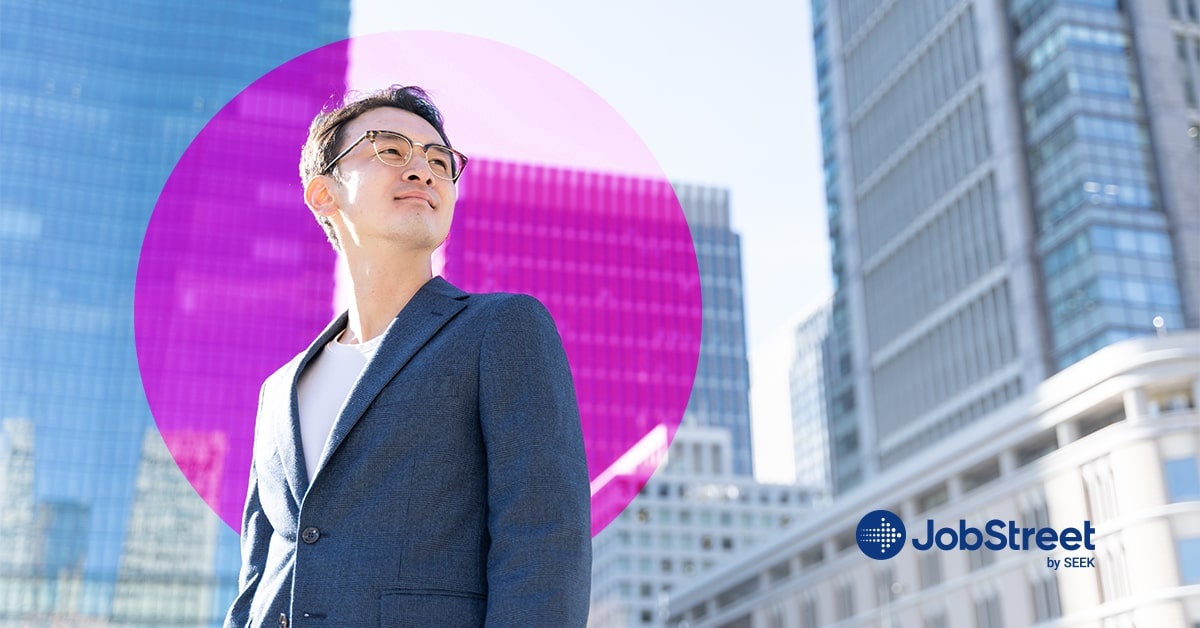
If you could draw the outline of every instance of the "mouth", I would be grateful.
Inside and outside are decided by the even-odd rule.
[[[408,192],[397,195],[393,199],[397,201],[408,199],[417,199],[423,201],[432,208],[434,208],[435,204],[432,197],[429,195],[421,192],[417,192]]]

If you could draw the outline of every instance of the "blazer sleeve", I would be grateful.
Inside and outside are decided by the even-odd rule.
[[[239,628],[249,625],[251,606],[260,580],[264,572],[273,528],[267,518],[259,500],[258,476],[256,467],[252,459],[247,497],[244,509],[240,542],[242,565],[239,573],[238,594],[225,617],[224,628]],[[262,401],[260,392],[259,418],[261,418]],[[258,431],[258,424],[256,420],[255,439],[259,438]]]
[[[510,295],[501,302],[482,340],[479,377],[480,421],[486,450],[488,481],[488,524],[491,543],[487,559],[488,602],[487,627],[512,626],[584,627],[587,622],[591,576],[590,487],[578,407],[570,369],[555,323],[541,302],[524,295]]]

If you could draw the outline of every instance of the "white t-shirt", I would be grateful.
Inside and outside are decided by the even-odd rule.
[[[322,349],[307,366],[299,378],[298,391],[299,417],[303,451],[308,477],[311,483],[328,442],[332,427],[360,376],[380,345],[383,334],[360,344],[343,344],[338,341],[340,334]]]

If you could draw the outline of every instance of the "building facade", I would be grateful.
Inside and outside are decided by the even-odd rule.
[[[199,498],[181,469],[188,468],[201,482],[219,482],[220,464],[223,460],[225,435],[219,431],[190,437],[193,448],[174,457],[156,428],[145,432],[126,539],[113,595],[112,622],[116,624],[135,623],[146,625],[204,625],[237,595],[234,581],[216,578],[216,548],[223,523],[212,515],[208,505]]]
[[[733,474],[746,476],[754,475],[749,398],[749,369],[746,344],[740,237],[731,227],[729,190],[720,188],[686,184],[673,184],[674,189],[690,228],[696,251],[703,301],[703,323],[699,360],[687,414],[699,425],[721,427],[729,432]]]
[[[895,466],[1037,386],[1043,379],[1111,343],[1134,336],[1197,326],[1196,265],[1200,155],[1192,138],[1197,109],[1186,99],[1192,75],[1195,22],[1167,2],[1127,3],[1114,0],[938,0],[915,5],[885,0],[861,2],[815,0],[812,8],[835,294],[829,331],[834,352],[829,390],[834,485],[843,491]]]
[[[657,473],[625,510],[610,525],[594,537],[592,599],[589,626],[609,628],[664,626],[666,600],[672,591],[685,582],[779,534],[813,508],[814,493],[799,487],[756,483],[751,477],[734,472],[730,432],[722,427],[695,426],[688,420],[678,431]]]
[[[172,567],[207,574],[210,602],[188,617],[187,625],[217,624],[232,598],[238,566],[237,536],[190,492],[200,511],[171,508],[150,513],[137,502],[153,495],[137,488],[147,431],[154,429],[135,349],[133,310],[140,251],[158,195],[190,142],[223,106],[261,75],[295,56],[348,35],[349,2],[318,0],[271,6],[260,3],[54,2],[16,0],[0,4],[0,135],[6,140],[0,163],[0,308],[8,327],[0,344],[0,412],[7,441],[1,517],[14,548],[0,551],[0,622],[24,625],[124,623],[172,626],[161,613],[126,594],[122,584],[143,571],[154,536],[199,525],[217,536],[204,542],[203,565],[162,563],[152,575],[163,583],[173,581]],[[209,218],[209,229],[195,233],[213,255],[261,250],[246,223],[229,219],[257,215],[270,195],[256,194],[257,173],[234,161],[208,173],[232,191],[253,191],[222,207],[197,208],[196,215]],[[313,272],[310,253],[329,250],[310,218],[294,233],[274,232],[277,246],[295,252],[291,267],[280,272],[291,277]],[[278,136],[272,117],[287,107],[249,113],[238,146],[297,148],[295,138]],[[237,284],[228,282],[216,291],[191,275],[181,278],[199,298],[229,299]],[[288,308],[286,315],[320,323],[328,319],[329,303],[314,302],[311,313]],[[315,112],[325,103],[299,91],[278,99]],[[318,78],[344,83],[345,64]],[[318,271],[332,277],[333,261]]]
[[[905,626],[950,627],[1046,626],[1191,628],[1200,621],[1200,333],[1187,333],[1127,340],[1107,347],[1065,369],[981,421],[943,440],[882,478],[840,497],[832,508],[793,526],[787,533],[690,582],[670,596],[669,627],[782,628]],[[927,527],[979,527],[994,519],[1022,528],[1094,528],[1093,549],[958,549],[940,532],[949,549],[917,550],[911,540],[927,541]],[[909,543],[886,560],[874,560],[860,551],[856,536],[862,517],[881,508],[897,514],[907,527]]]
[[[831,447],[829,431],[827,384],[831,376],[829,371],[833,366],[828,349],[831,303],[825,303],[795,327],[792,359],[788,372],[789,391],[794,449],[795,480],[797,484],[828,495],[832,494],[832,477],[830,455]]]
[[[616,486],[635,498],[614,520],[594,537],[592,599],[589,625],[610,628],[663,625],[665,596],[680,582],[711,568],[720,558],[730,556],[776,533],[794,519],[797,505],[807,508],[813,500],[810,492],[796,488],[758,484],[754,482],[749,401],[749,369],[746,349],[739,236],[730,228],[729,191],[720,188],[673,183],[674,193],[686,218],[695,250],[702,295],[702,330],[696,371],[685,416],[664,457],[665,434],[655,441],[653,432],[643,442],[657,445],[646,450],[650,458],[625,463],[655,474],[641,489],[629,478],[619,478]]]

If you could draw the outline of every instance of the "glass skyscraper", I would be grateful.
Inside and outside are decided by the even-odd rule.
[[[687,416],[693,425],[723,428],[730,433],[732,472],[737,475],[753,476],[753,456],[751,442],[749,404],[749,370],[746,347],[740,237],[731,227],[729,191],[720,188],[675,183],[674,188],[689,225],[695,246],[703,297],[703,327],[698,364]]]
[[[729,225],[727,191],[614,174],[478,158],[462,181],[455,224],[446,248],[445,276],[457,285],[478,292],[503,290],[535,294],[556,317],[574,373],[593,479],[593,531],[612,520],[655,469],[638,456],[661,457],[679,419],[680,400],[687,400],[684,423],[722,428],[730,432],[732,474],[752,474],[739,240]],[[601,480],[635,458],[637,471],[620,471],[621,481],[608,484]],[[656,426],[668,427],[655,446],[643,451],[657,435]]]
[[[1101,347],[1131,337],[1199,326],[1200,175],[1195,88],[1196,19],[1184,0],[1130,3],[1111,0],[935,0],[917,3],[814,0],[813,20],[835,294],[831,316],[828,395],[834,484],[844,491],[979,419]]]
[[[159,193],[187,144],[225,103],[261,75],[294,56],[348,36],[349,3],[316,0],[287,3],[36,2],[32,0],[2,0],[0,6],[0,164],[0,308],[7,329],[0,342],[0,518],[13,545],[0,552],[0,623],[64,620],[80,625],[109,622],[149,625],[218,623],[236,588],[237,536],[201,503],[165,452],[147,407],[134,341],[133,300],[142,241]],[[214,209],[212,240],[239,246],[237,217],[257,207],[234,204]],[[278,143],[266,119],[229,141]],[[298,247],[327,248],[315,226],[296,236]],[[232,162],[216,178],[237,185],[243,170]],[[328,306],[316,302],[314,312],[296,314],[328,320]],[[223,446],[217,436],[194,441],[212,447]],[[327,79],[343,82],[344,66]],[[195,608],[169,602],[190,599]],[[181,555],[171,545],[192,547]],[[306,103],[312,112],[324,103]]]

